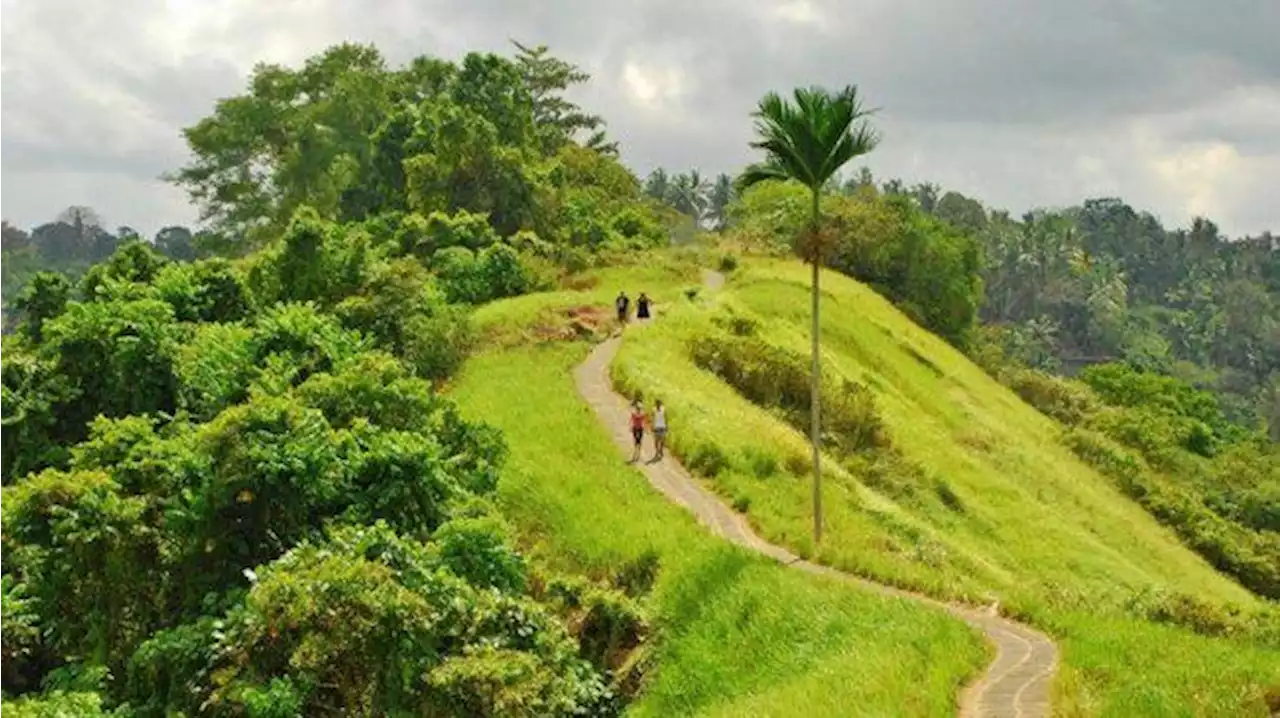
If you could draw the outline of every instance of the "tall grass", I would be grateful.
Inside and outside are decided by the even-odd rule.
[[[810,576],[747,553],[705,533],[689,515],[660,496],[634,468],[628,467],[590,409],[579,399],[571,377],[573,366],[586,356],[587,345],[575,342],[498,349],[471,359],[451,393],[467,413],[502,428],[512,452],[497,492],[505,512],[518,523],[530,548],[552,564],[604,577],[656,560],[657,578],[648,600],[656,628],[646,686],[630,713],[639,716],[706,715],[798,716],[834,714],[952,716],[961,683],[985,664],[988,652],[978,636],[949,616],[903,601],[881,597],[837,581]],[[525,304],[553,308],[585,299],[547,296],[514,301],[490,308],[484,322],[500,324],[498,317],[527,316]]]
[[[1280,652],[1250,639],[1208,638],[1184,629],[1155,624],[1129,608],[1135,597],[1153,589],[1189,596],[1210,605],[1257,612],[1265,603],[1216,571],[1062,443],[1060,426],[1032,409],[941,340],[916,326],[877,294],[843,276],[824,276],[823,362],[836,377],[869,388],[894,450],[908,466],[884,468],[881,462],[831,458],[825,498],[827,534],[817,558],[841,568],[943,597],[985,602],[998,599],[1006,611],[1047,629],[1064,641],[1064,665],[1057,690],[1065,715],[1267,715],[1264,693],[1280,684]],[[632,392],[662,398],[668,407],[672,451],[683,457],[718,456],[715,472],[703,472],[711,486],[746,512],[764,536],[812,555],[805,436],[783,414],[749,402],[740,391],[694,363],[689,344],[723,329],[724,317],[755,326],[753,334],[786,352],[807,352],[808,278],[799,263],[755,260],[743,263],[712,306],[686,305],[629,335],[614,366],[615,380]]]

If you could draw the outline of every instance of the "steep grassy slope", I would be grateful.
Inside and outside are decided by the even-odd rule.
[[[1219,574],[1059,443],[1057,425],[1031,409],[942,341],[915,326],[874,292],[842,276],[826,273],[823,302],[824,360],[833,373],[870,388],[900,459],[887,470],[870,471],[864,463],[827,461],[827,537],[817,555],[822,562],[942,597],[1001,602],[1005,611],[1028,619],[1062,638],[1064,666],[1058,684],[1058,710],[1068,715],[1266,715],[1264,693],[1280,682],[1280,653],[1248,642],[1211,638],[1138,619],[1131,608],[1154,591],[1188,595],[1207,602],[1255,609],[1259,599]],[[665,399],[672,420],[672,449],[709,475],[716,489],[744,509],[764,537],[812,554],[805,437],[775,412],[751,404],[719,378],[696,367],[690,358],[689,341],[719,331],[712,318],[728,311],[755,319],[758,339],[807,354],[808,273],[799,263],[758,261],[739,269],[713,307],[688,302],[674,307],[660,322],[631,331],[614,366],[615,379],[631,391]]]
[[[856,709],[866,715],[953,716],[959,685],[986,662],[987,653],[978,636],[946,615],[801,573],[748,554],[704,533],[683,510],[664,501],[637,471],[622,462],[610,440],[575,391],[570,371],[588,352],[584,342],[550,342],[537,346],[521,345],[521,340],[552,336],[562,310],[611,299],[622,283],[633,296],[644,288],[660,300],[679,295],[688,278],[665,267],[605,272],[598,289],[523,297],[487,306],[477,317],[487,332],[489,350],[469,361],[451,393],[467,413],[501,427],[512,450],[498,491],[505,513],[519,523],[529,543],[544,557],[605,577],[649,554],[657,555],[659,570],[651,601],[656,626],[654,667],[634,715],[831,715]]]

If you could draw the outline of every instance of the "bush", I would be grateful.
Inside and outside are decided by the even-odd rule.
[[[248,293],[239,276],[225,259],[200,260],[194,263],[170,264],[161,270],[154,281],[159,297],[172,306],[177,320],[184,322],[229,322],[241,320],[247,316],[250,310]]]
[[[1100,408],[1100,403],[1087,387],[1037,370],[1027,369],[1016,369],[1006,373],[1006,383],[1026,402],[1041,412],[1069,426],[1077,425]]]
[[[807,430],[811,403],[810,376],[805,358],[752,336],[707,335],[696,338],[690,348],[693,361],[700,367],[717,375],[756,404],[781,410],[791,424],[801,430]],[[824,444],[841,452],[848,453],[886,448],[891,444],[871,391],[846,379],[827,375],[822,385]]]
[[[1147,588],[1131,596],[1126,602],[1127,610],[1148,620],[1187,628],[1197,633],[1210,636],[1226,636],[1249,632],[1254,629],[1238,607],[1218,605],[1193,596],[1177,592],[1170,592],[1157,588]]]
[[[416,374],[425,378],[439,380],[450,377],[458,370],[469,355],[477,339],[477,333],[471,323],[469,314],[464,308],[450,306],[437,309],[430,314],[413,316],[405,322],[402,353],[407,363],[414,368]]]
[[[179,378],[179,406],[189,412],[196,420],[207,421],[222,410],[245,399],[252,380],[258,372],[253,330],[239,324],[206,323],[196,326],[188,339],[177,350],[176,370]]]
[[[64,439],[73,443],[84,436],[88,422],[100,414],[110,417],[156,412],[172,413],[176,410],[179,384],[174,365],[181,337],[170,306],[158,300],[147,299],[137,301],[71,302],[63,314],[45,325],[46,339],[39,350],[53,362],[53,371],[76,388],[74,396],[60,403],[55,413]]]
[[[614,583],[629,596],[637,597],[647,593],[652,589],[660,567],[660,555],[652,549],[647,549],[637,556],[624,562],[614,578]]]
[[[730,253],[726,253],[721,255],[718,261],[717,266],[719,270],[725,273],[730,273],[736,270],[739,265],[739,258],[735,255]]]
[[[730,464],[728,456],[718,444],[710,443],[701,443],[692,450],[686,459],[689,468],[706,477],[715,477],[728,468]]]
[[[27,588],[12,575],[5,573],[0,579],[0,612],[2,616],[3,632],[0,644],[2,657],[3,687],[6,694],[22,693],[36,688],[44,667],[40,665],[43,653],[40,636],[39,617],[35,611],[35,601],[28,594]]]
[[[329,543],[301,546],[257,572],[257,581],[242,607],[230,615],[217,652],[221,656],[210,701],[215,709],[233,709],[274,693],[311,715],[325,706],[340,706],[363,714],[492,715],[499,705],[505,715],[563,715],[608,713],[609,696],[601,676],[578,656],[577,646],[563,626],[525,596],[473,588],[447,570],[437,570],[430,546],[402,539],[382,528],[340,530]]]
[[[50,469],[3,490],[6,570],[22,577],[29,595],[49,619],[43,627],[43,640],[60,655],[78,656],[119,670],[133,647],[166,618],[159,572],[161,545],[154,509],[145,499],[124,495],[107,474],[99,471],[59,472]]]

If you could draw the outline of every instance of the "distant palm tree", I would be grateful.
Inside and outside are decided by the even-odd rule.
[[[809,188],[812,195],[812,211],[802,252],[812,265],[811,428],[815,546],[821,541],[822,529],[820,449],[820,337],[819,275],[822,258],[820,223],[820,196],[824,186],[850,159],[872,152],[880,139],[867,120],[871,112],[862,107],[855,85],[834,93],[819,87],[794,89],[794,104],[771,91],[762,98],[755,113],[757,140],[750,145],[767,153],[764,162],[749,166],[739,179],[740,190],[766,180],[795,180]]]
[[[727,224],[728,218],[727,209],[733,198],[733,189],[732,180],[729,175],[721,173],[717,176],[708,194],[708,218],[712,223],[712,227],[717,230],[723,230]]]
[[[695,222],[701,224],[705,213],[707,202],[708,184],[695,168],[686,174],[676,175],[672,183],[669,203],[677,210],[694,218]]]

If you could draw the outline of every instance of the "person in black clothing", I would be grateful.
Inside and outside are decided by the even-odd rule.
[[[650,307],[651,301],[643,291],[637,300],[637,319],[650,319]]]
[[[620,292],[615,301],[615,305],[617,313],[617,318],[620,323],[625,323],[628,319],[629,313],[630,301],[625,292]]]

